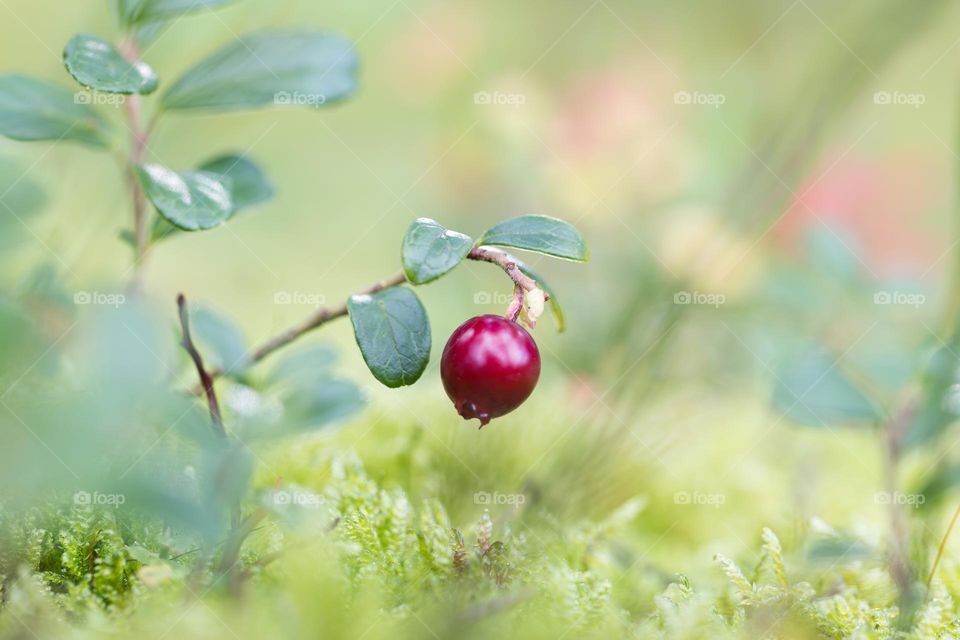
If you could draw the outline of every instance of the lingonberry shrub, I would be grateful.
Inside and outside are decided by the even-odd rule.
[[[262,30],[238,36],[169,82],[143,58],[151,41],[166,29],[174,29],[182,14],[231,4],[232,0],[184,3],[180,0],[113,0],[113,10],[120,29],[111,39],[79,33],[64,46],[64,67],[78,85],[70,89],[49,80],[13,73],[0,74],[0,134],[16,140],[74,143],[119,157],[130,203],[130,224],[119,237],[131,247],[133,257],[127,291],[140,298],[146,297],[144,266],[152,251],[162,250],[180,235],[213,229],[272,198],[275,190],[265,171],[245,153],[219,152],[193,167],[169,167],[151,150],[158,124],[167,114],[306,106],[318,112],[351,96],[357,90],[358,56],[351,42],[338,34],[310,29]],[[254,366],[307,333],[339,317],[349,317],[362,356],[374,378],[390,388],[416,383],[427,367],[433,342],[427,313],[413,289],[446,275],[464,259],[490,263],[504,270],[515,293],[503,317],[474,318],[455,332],[446,350],[442,368],[444,383],[462,416],[479,418],[483,424],[516,408],[531,393],[539,375],[540,359],[535,343],[519,322],[533,328],[548,303],[563,330],[563,315],[555,296],[541,277],[504,249],[527,251],[567,260],[586,261],[587,248],[576,228],[561,220],[543,215],[525,215],[500,222],[474,239],[424,217],[411,223],[399,252],[402,269],[335,306],[321,308],[299,323],[255,346],[247,347],[238,328],[226,318],[189,305],[184,294],[177,301],[182,346],[201,380],[192,393],[204,398],[216,438],[215,453],[204,457],[212,465],[196,482],[211,482],[195,494],[214,497],[218,505],[198,504],[195,513],[229,515],[233,536],[224,548],[221,566],[229,566],[244,536],[265,516],[259,508],[245,513],[241,505],[253,465],[237,426],[233,430],[217,396],[217,379],[227,377],[262,390],[271,385],[281,386],[285,415],[307,425],[327,423],[354,411],[363,402],[355,385],[317,372],[315,353],[284,361],[263,379],[250,373]],[[161,483],[159,477],[144,474],[146,483]],[[164,489],[150,485],[150,495],[164,494]]]

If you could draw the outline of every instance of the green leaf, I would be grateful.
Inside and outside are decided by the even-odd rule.
[[[880,416],[873,402],[841,372],[835,358],[822,349],[814,348],[797,356],[778,372],[772,399],[774,407],[786,417],[802,425],[827,428],[837,424],[873,424],[879,420]]]
[[[202,171],[220,176],[222,182],[228,186],[236,213],[245,209],[270,200],[275,194],[273,185],[257,164],[242,155],[224,155],[206,162],[198,168]]]
[[[26,76],[15,74],[1,74],[0,79],[0,134],[13,139],[26,141],[49,140],[69,140],[104,148],[109,145],[109,124],[97,111],[81,101],[82,96],[70,92],[59,86]]]
[[[243,371],[249,364],[249,350],[244,336],[241,330],[230,320],[208,308],[202,306],[190,309],[190,319],[192,331],[199,342],[209,349],[204,350],[205,358],[212,365],[220,368],[229,375],[235,375]]]
[[[162,107],[169,109],[240,109],[274,105],[297,105],[320,106],[331,104],[350,95],[356,90],[358,60],[352,44],[341,36],[332,33],[301,31],[263,31],[243,36],[219,50],[186,72],[162,97]]]
[[[586,261],[588,257],[588,250],[585,242],[575,227],[562,220],[542,215],[527,215],[510,219],[499,224],[485,232],[478,242],[482,245],[497,245],[532,251],[560,258],[577,261]]]
[[[393,388],[414,383],[421,376],[429,361],[431,342],[430,326],[425,310],[418,298],[411,290],[401,287],[395,287],[370,295],[355,295],[348,300],[348,308],[356,339],[367,366],[375,377],[386,386]]]
[[[422,284],[432,281],[451,270],[464,259],[473,246],[473,238],[457,232],[448,230],[434,220],[427,218],[419,218],[411,224],[404,238],[402,248],[402,262],[407,279],[416,284]]]
[[[174,225],[185,230],[192,231],[212,228],[222,223],[230,217],[235,209],[228,188],[216,174],[201,172],[176,172],[159,165],[151,164],[138,166],[136,172],[147,196],[164,218]]]
[[[295,381],[307,378],[328,375],[330,368],[338,361],[338,352],[331,347],[322,345],[317,345],[287,354],[271,371],[268,382],[278,384],[291,380]]]
[[[143,24],[149,22],[167,20],[183,14],[210,9],[237,1],[235,0],[116,0],[115,10],[118,16],[123,23],[127,25]]]
[[[64,63],[69,73],[84,87],[104,92],[126,94],[149,94],[156,90],[158,83],[158,77],[150,67],[142,62],[131,63],[110,43],[100,38],[84,34],[80,34],[73,37],[64,49],[63,56]]]
[[[548,303],[556,320],[558,328],[558,332],[563,333],[566,327],[565,320],[565,315],[561,307],[555,291],[538,273],[531,269],[519,260],[514,260],[519,270],[536,281],[539,286],[549,295],[550,299]]]

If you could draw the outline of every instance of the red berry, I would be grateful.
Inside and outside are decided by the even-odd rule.
[[[492,418],[500,417],[514,410],[529,397],[537,383],[541,367],[539,351],[531,335],[518,324],[499,316],[483,315],[468,320],[455,330],[445,346],[441,361],[441,377],[446,391],[461,416],[465,419],[478,418],[483,428]]]

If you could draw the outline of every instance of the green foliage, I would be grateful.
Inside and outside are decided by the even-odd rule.
[[[353,94],[358,86],[356,78],[358,59],[350,42],[336,34],[301,31],[268,31],[240,36],[189,70],[168,89],[161,101],[163,108],[172,110],[195,109],[244,109],[273,105],[303,105],[317,107],[332,104]]]
[[[473,241],[470,237],[458,232],[448,230],[432,219],[420,218],[410,225],[404,238],[402,248],[402,263],[407,279],[414,284],[422,284],[432,281],[448,272],[463,260],[473,247]]]
[[[109,145],[110,125],[95,109],[79,100],[77,95],[57,85],[19,74],[1,74],[0,79],[0,134],[16,140],[29,141],[73,141],[94,146],[105,147]]]
[[[218,175],[220,181],[227,186],[230,193],[234,209],[237,213],[268,201],[273,198],[275,191],[272,183],[259,166],[244,155],[227,154],[210,160],[204,163],[199,167],[199,171]]]
[[[237,0],[114,0],[116,13],[123,23],[127,25],[135,25],[160,21],[169,20],[183,14],[214,8],[231,3]]]
[[[231,216],[235,210],[229,189],[217,174],[198,171],[177,172],[156,164],[149,164],[136,167],[136,173],[146,195],[164,218],[170,223],[183,230],[192,231],[209,229],[221,224]]]
[[[577,261],[586,261],[588,257],[587,245],[575,227],[564,221],[544,215],[526,215],[507,220],[486,231],[479,240],[479,244],[503,246],[532,251],[560,258]]]
[[[371,373],[383,384],[392,388],[412,384],[418,380],[426,368],[429,360],[431,344],[431,331],[425,309],[417,296],[411,290],[401,287],[395,287],[370,295],[352,296],[348,302],[348,308],[358,346]]]
[[[130,62],[110,43],[93,35],[79,34],[70,40],[63,52],[64,63],[69,73],[84,87],[98,91],[123,94],[149,94],[156,90],[159,80],[155,72],[144,62]]]

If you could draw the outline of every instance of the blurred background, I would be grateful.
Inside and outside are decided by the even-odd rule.
[[[175,297],[178,291],[232,319],[253,345],[326,305],[398,270],[400,241],[411,220],[424,215],[472,236],[513,215],[542,212],[575,223],[591,246],[591,261],[583,266],[529,255],[529,264],[551,283],[567,314],[564,334],[545,316],[534,334],[544,356],[544,376],[531,402],[481,432],[458,418],[442,392],[437,364],[445,337],[467,317],[505,308],[510,291],[505,277],[492,266],[468,261],[440,281],[418,289],[434,330],[432,363],[418,386],[397,391],[381,388],[367,373],[346,320],[331,324],[306,339],[339,350],[338,372],[360,385],[369,404],[337,432],[324,432],[324,446],[357,451],[377,479],[443,502],[454,520],[478,517],[477,491],[523,494],[557,517],[598,518],[638,495],[648,504],[632,526],[642,542],[635,557],[663,572],[697,572],[717,550],[734,555],[754,546],[760,526],[775,526],[783,538],[800,537],[815,517],[875,541],[886,536],[882,447],[875,428],[801,428],[769,406],[783,364],[822,345],[889,417],[952,331],[958,257],[955,200],[960,5],[940,0],[921,3],[733,0],[726,2],[371,0],[364,2],[246,1],[179,20],[143,49],[164,86],[204,55],[248,31],[267,26],[309,26],[339,31],[354,41],[362,59],[361,91],[335,108],[168,114],[159,122],[147,157],[170,167],[188,168],[221,151],[247,154],[265,169],[278,190],[275,200],[212,231],[182,235],[156,246],[145,272],[145,289],[157,342],[176,350]],[[0,287],[26,306],[55,288],[70,300],[77,291],[121,292],[130,272],[131,250],[118,239],[131,218],[125,184],[113,158],[71,145],[24,144],[0,141],[0,197],[23,221],[0,211]],[[26,72],[71,87],[61,61],[61,48],[75,32],[116,33],[108,3],[1,0],[0,72]],[[937,475],[953,461],[952,440],[906,456],[900,477],[906,492],[928,487],[918,537],[937,541],[950,512],[940,507],[953,482]],[[28,314],[47,354],[69,348],[91,309],[73,309],[69,319]],[[4,383],[44,373],[46,354],[34,370],[30,357],[9,364]],[[392,471],[407,456],[405,468],[431,470],[428,484]],[[510,505],[494,505],[491,512],[509,520]],[[260,483],[269,486],[275,475],[259,467]],[[119,122],[124,113],[107,105],[103,110]],[[11,329],[8,350],[24,341]]]

